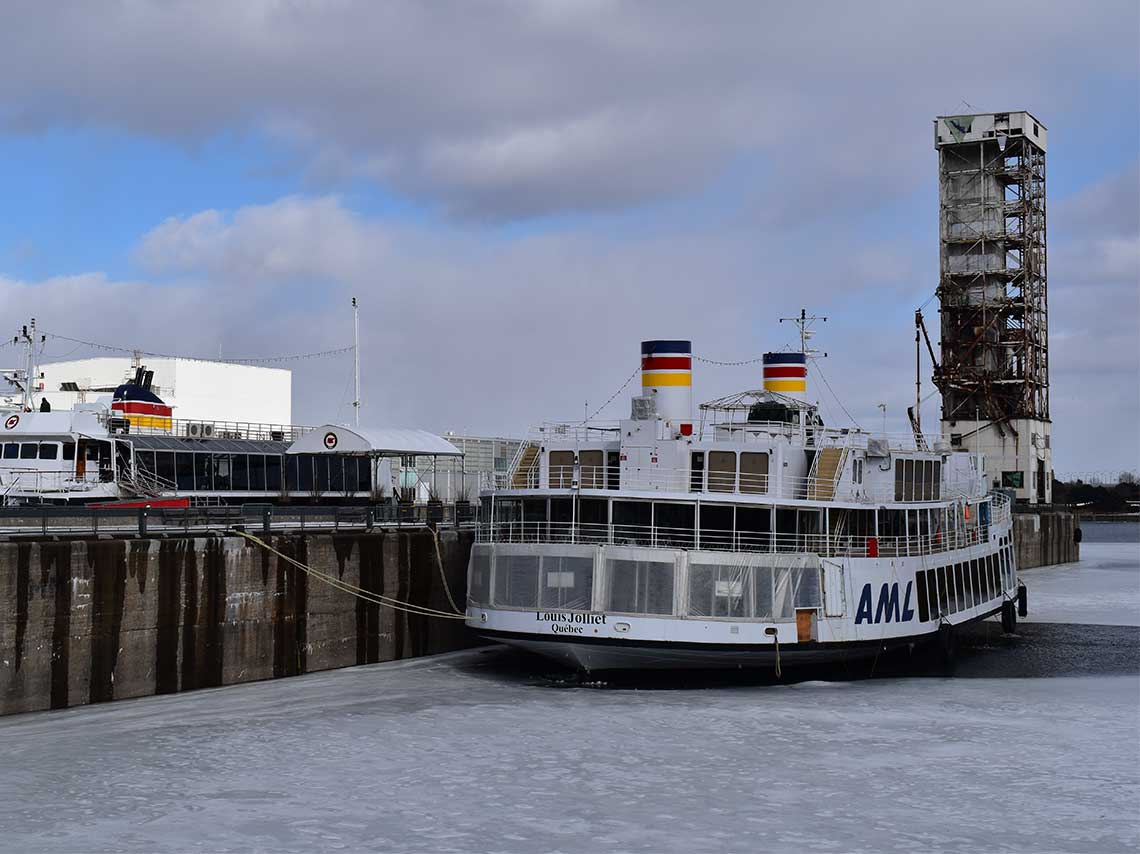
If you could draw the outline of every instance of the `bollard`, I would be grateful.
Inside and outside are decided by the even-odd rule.
[[[138,513],[138,533],[139,537],[147,537],[147,525],[148,507],[140,507]]]

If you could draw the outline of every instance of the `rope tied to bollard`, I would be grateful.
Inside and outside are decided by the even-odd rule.
[[[342,591],[373,604],[416,615],[455,620],[466,620],[466,615],[457,612],[453,614],[416,604],[402,601],[367,590],[315,569],[282,552],[260,538],[245,531],[236,528],[229,531],[234,534],[242,537],[292,565],[314,578]],[[450,590],[447,597],[451,599]]]

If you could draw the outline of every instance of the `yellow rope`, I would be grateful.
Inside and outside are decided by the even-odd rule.
[[[400,601],[350,584],[306,565],[283,553],[261,539],[245,531],[232,529],[233,533],[250,541],[321,581],[331,586],[374,604],[413,614],[444,619],[467,619],[463,614],[452,614],[427,607]]]
[[[437,564],[445,592],[448,600],[454,612],[465,616],[464,612],[459,609],[451,592],[449,584],[444,570],[440,548],[438,530],[432,529]]]

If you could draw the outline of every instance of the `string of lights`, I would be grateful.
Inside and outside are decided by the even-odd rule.
[[[137,354],[160,358],[189,359],[203,361],[220,361],[244,364],[265,364],[287,362],[332,356],[351,352],[355,349],[352,345],[323,351],[262,357],[249,357],[213,359],[206,357],[165,353],[80,339],[53,333],[44,333],[47,337],[108,352]]]

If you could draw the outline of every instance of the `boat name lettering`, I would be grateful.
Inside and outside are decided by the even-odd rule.
[[[538,611],[536,615],[536,621],[542,622],[563,623],[582,625],[606,625],[606,615],[602,614],[569,613],[557,612],[544,612]],[[560,627],[556,625],[553,629],[557,631]]]
[[[915,612],[911,606],[911,598],[913,582],[907,582],[901,610],[899,599],[899,582],[891,584],[884,583],[880,588],[877,604],[872,615],[872,585],[868,583],[864,585],[856,615],[855,623],[883,623],[912,621]]]

